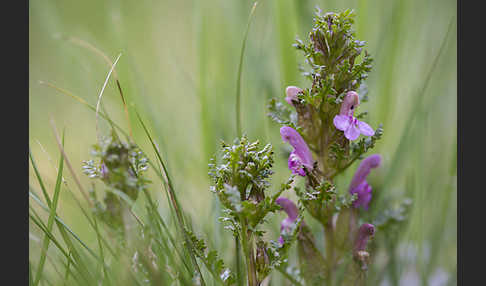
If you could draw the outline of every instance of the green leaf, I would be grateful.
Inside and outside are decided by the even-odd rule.
[[[187,231],[190,237],[195,251],[196,256],[202,261],[215,280],[221,285],[233,285],[236,281],[234,276],[230,269],[226,267],[223,260],[219,258],[218,254],[216,250],[209,250],[205,243],[203,239],[198,239],[196,235],[192,231]]]

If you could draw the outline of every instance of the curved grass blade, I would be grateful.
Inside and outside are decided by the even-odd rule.
[[[106,64],[107,62],[108,67],[112,67],[114,65],[112,61],[108,58],[108,56],[99,49],[93,45],[84,40],[74,37],[69,37],[68,40],[69,41],[80,46],[85,48],[93,52],[102,57],[105,62]],[[132,136],[132,131],[129,118],[128,109],[126,102],[126,100],[122,91],[118,75],[116,69],[113,69],[113,76],[116,82],[124,107],[125,116],[127,121],[130,136]]]
[[[106,78],[99,95],[96,107],[96,128],[98,136],[98,139],[101,140],[100,138],[98,122],[99,116],[98,117],[100,103],[101,103],[102,96],[103,94],[109,79],[116,65],[122,54],[120,53],[111,67],[111,68]]]
[[[247,38],[251,22],[253,18],[254,17],[252,17],[256,8],[258,2],[254,2],[254,3],[250,12],[249,18],[244,36],[241,50],[238,70],[236,86],[236,124],[237,136],[241,138],[241,112],[240,101],[241,87],[240,89],[241,83],[241,78],[243,63],[244,54],[246,45]]]
[[[73,94],[70,92],[66,90],[56,86],[53,84],[48,82],[40,81],[39,82],[40,84],[45,85],[58,91],[62,94],[70,97],[87,107],[94,112],[96,112],[96,107],[90,104],[82,98]],[[99,116],[106,120],[110,125],[117,129],[124,135],[127,140],[131,138],[130,137],[127,132],[124,131],[120,126],[110,119],[108,115],[102,112],[99,112]]]
[[[236,106],[235,104],[236,112],[236,129],[237,137],[242,137],[241,122],[241,77],[243,65],[243,61],[246,44],[247,39],[251,22],[258,2],[254,2],[254,3],[250,12],[242,44],[239,63],[238,70],[236,86]],[[243,285],[242,277],[243,278],[241,267],[242,267],[240,250],[241,248],[239,237],[235,237],[235,242],[236,278],[238,285]]]

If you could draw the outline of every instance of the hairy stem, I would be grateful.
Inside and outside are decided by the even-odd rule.
[[[244,250],[247,267],[248,281],[248,286],[258,286],[258,283],[256,273],[256,268],[254,256],[253,245],[253,240],[251,232],[248,229],[246,219],[242,224],[242,229],[241,233],[242,239],[241,239],[243,250]]]

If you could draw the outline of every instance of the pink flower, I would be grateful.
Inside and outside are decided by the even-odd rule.
[[[290,200],[286,198],[282,197],[278,197],[275,202],[283,208],[283,210],[287,213],[288,217],[284,219],[281,223],[281,234],[284,230],[288,231],[293,223],[294,223],[298,216],[298,209],[294,203]],[[282,236],[279,237],[279,241],[282,245],[284,244],[284,240]]]
[[[373,154],[364,159],[361,163],[356,171],[354,176],[350,184],[349,189],[350,194],[357,194],[357,199],[353,203],[354,208],[362,207],[367,211],[372,194],[372,190],[371,186],[367,183],[366,178],[371,171],[371,169],[379,166],[381,162],[381,156],[377,154]]]
[[[288,166],[293,174],[298,174],[301,176],[305,176],[306,174],[303,166],[312,171],[314,162],[312,155],[305,141],[297,131],[290,127],[285,126],[280,129],[280,133],[283,141],[291,144],[294,149],[291,153],[288,160]]]
[[[297,97],[298,93],[302,92],[302,89],[299,88],[295,86],[288,86],[286,89],[286,95],[287,95],[285,99],[289,105],[295,106],[294,105],[292,101],[295,100],[297,100]]]
[[[335,116],[333,122],[336,128],[344,132],[345,137],[350,140],[356,140],[360,134],[367,136],[373,136],[375,132],[368,124],[359,120],[353,116],[355,108],[359,105],[359,98],[357,93],[353,91],[349,91],[346,95],[341,106],[340,114]]]
[[[367,223],[361,225],[359,229],[355,240],[354,247],[354,252],[356,253],[360,251],[364,251],[366,248],[369,238],[370,238],[374,235],[375,231],[375,227],[371,224]]]

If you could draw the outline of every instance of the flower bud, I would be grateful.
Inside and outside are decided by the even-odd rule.
[[[354,111],[356,108],[360,103],[358,94],[354,91],[348,91],[341,105],[340,114],[341,115],[353,116],[354,115]]]
[[[287,103],[293,106],[294,106],[293,101],[298,99],[297,98],[298,93],[302,92],[302,89],[299,88],[295,86],[288,86],[286,89],[286,96],[285,101],[286,99]]]
[[[375,227],[371,224],[367,223],[361,225],[358,231],[356,239],[354,245],[354,254],[357,255],[362,251],[365,251],[369,238],[370,238],[374,235],[375,231]]]

